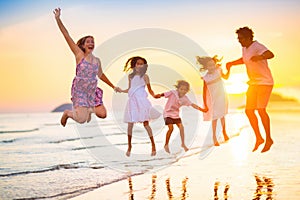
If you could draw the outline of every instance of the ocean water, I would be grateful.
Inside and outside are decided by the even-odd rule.
[[[0,161],[0,180],[0,186],[1,190],[0,199],[37,199],[46,198],[63,199],[101,186],[125,178],[126,174],[117,172],[106,168],[94,159],[86,150],[80,142],[80,138],[72,125],[62,128],[59,123],[61,113],[46,113],[42,114],[14,114],[0,115]]]
[[[136,125],[134,129],[133,146],[131,158],[125,156],[127,145],[126,124],[120,124],[118,120],[113,119],[109,117],[106,119],[96,119],[95,116],[89,124],[79,125],[69,120],[67,126],[63,127],[59,124],[61,113],[34,113],[30,114],[0,114],[0,199],[65,199],[126,178],[130,175],[134,175],[160,169],[176,162],[185,154],[180,147],[180,142],[178,130],[174,130],[170,145],[171,154],[166,154],[163,149],[165,130],[162,117],[151,124],[155,138],[157,151],[157,155],[153,157],[150,156],[151,150],[150,142],[142,126]],[[186,115],[190,117],[184,121],[186,133],[193,132],[197,134],[186,134],[186,142],[188,146],[191,146],[197,136],[199,123],[202,123],[201,115],[190,109]],[[193,153],[200,151],[199,147],[195,147]],[[208,129],[209,126],[203,125],[202,129]],[[199,142],[196,146],[202,146]]]
[[[127,147],[126,124],[119,123],[118,116],[110,116],[106,119],[99,119],[93,118],[89,124],[79,125],[70,120],[65,128],[58,124],[62,113],[4,114],[0,114],[0,199],[66,199],[127,178],[131,176],[153,171],[153,172],[177,163],[181,159],[196,157],[203,160],[209,155],[207,149],[211,148],[212,142],[210,132],[210,123],[202,121],[201,114],[197,113],[192,109],[184,111],[183,123],[185,127],[187,145],[192,149],[186,153],[180,148],[180,139],[178,131],[175,127],[170,144],[171,154],[167,154],[163,151],[164,139],[166,130],[163,124],[162,117],[150,124],[155,136],[157,155],[153,157],[150,156],[151,146],[142,126],[136,125],[134,131],[132,155],[128,159],[125,155]],[[277,192],[282,199],[296,199],[300,193],[295,187],[300,183],[299,137],[298,133],[300,112],[293,108],[283,115],[282,106],[273,106],[274,110],[272,115],[276,124],[274,133],[281,141],[274,151],[276,155],[270,156],[260,168],[264,171],[275,171],[273,178],[277,185]],[[231,110],[227,117],[227,131],[231,133],[231,137],[238,137],[243,130],[250,128],[243,111]],[[283,151],[290,150],[285,154],[281,154],[280,147]],[[278,169],[274,164],[273,158],[278,164]],[[286,170],[290,170],[291,174]]]

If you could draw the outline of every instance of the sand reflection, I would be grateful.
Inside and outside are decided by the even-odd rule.
[[[257,185],[256,191],[255,191],[253,200],[262,200],[260,199],[264,196],[262,195],[266,195],[266,200],[273,200],[273,186],[274,188],[273,180],[270,178],[264,177],[260,177],[257,175],[255,175],[255,177]]]
[[[181,194],[180,198],[175,197],[177,198],[175,199],[185,200],[187,197],[187,188],[186,186],[188,179],[186,176],[182,181]],[[175,198],[172,193],[171,189],[171,185],[170,178],[169,178],[165,180],[166,184],[166,187],[169,200],[173,200]]]
[[[187,196],[187,184],[188,178],[186,177],[182,180],[181,193],[179,197],[177,197],[172,194],[171,183],[170,178],[167,178],[165,181],[166,188],[168,199],[171,200],[175,199],[178,200],[186,200]],[[156,183],[157,176],[156,175],[152,175],[152,179],[151,192],[150,196],[147,198],[150,200],[155,200],[156,192],[157,192]],[[134,200],[134,191],[133,187],[132,178],[130,177],[128,178],[129,194],[129,200]]]
[[[129,200],[133,200],[134,198],[133,188],[132,181],[131,177],[128,178],[129,192]]]
[[[214,200],[219,200],[218,193],[219,188],[220,186],[220,182],[216,181],[214,185]],[[224,194],[223,196],[224,200],[228,200],[228,194],[227,194],[230,187],[230,185],[228,184],[226,184],[224,190]]]
[[[154,200],[155,199],[156,191],[156,180],[157,176],[156,175],[152,175],[152,183],[151,190],[151,194],[149,198],[149,200]]]

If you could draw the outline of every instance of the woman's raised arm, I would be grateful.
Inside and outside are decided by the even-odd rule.
[[[81,57],[85,54],[84,53],[77,45],[73,40],[69,34],[67,30],[62,22],[60,18],[61,13],[61,9],[60,8],[56,8],[53,12],[55,16],[56,21],[60,30],[67,42],[71,50],[75,56],[77,61],[78,59],[76,58]]]

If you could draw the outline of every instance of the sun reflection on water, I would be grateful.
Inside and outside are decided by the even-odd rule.
[[[249,134],[244,133],[243,135],[243,133],[238,136],[240,137],[237,137],[230,141],[232,143],[231,148],[231,153],[235,161],[242,164],[248,160],[249,153],[252,153],[248,151],[251,145],[251,141],[252,142],[249,137]]]

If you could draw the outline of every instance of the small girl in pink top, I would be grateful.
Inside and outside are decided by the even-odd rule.
[[[189,83],[183,80],[178,80],[176,85],[174,86],[178,89],[162,93],[163,94],[158,94],[153,97],[158,98],[159,98],[163,96],[168,99],[168,100],[165,106],[163,116],[164,116],[165,124],[166,125],[168,126],[168,130],[166,135],[166,139],[164,147],[166,152],[170,153],[169,146],[168,146],[171,135],[173,131],[173,124],[176,124],[180,131],[180,135],[182,143],[181,145],[184,150],[188,152],[188,149],[184,141],[184,128],[182,124],[181,119],[179,115],[179,108],[182,106],[191,106],[194,108],[203,112],[207,112],[207,109],[200,108],[200,107],[190,101],[186,94],[190,89],[190,87]]]

